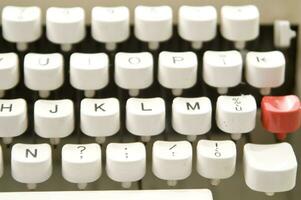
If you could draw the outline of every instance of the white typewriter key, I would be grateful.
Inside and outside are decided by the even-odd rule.
[[[187,141],[157,141],[153,144],[152,155],[152,169],[155,176],[161,179],[166,180],[169,186],[175,186],[179,180],[183,180],[190,176],[192,169],[192,148],[191,144]]]
[[[49,179],[52,173],[52,155],[51,148],[49,144],[22,144],[18,143],[18,144],[13,145],[11,152],[11,170],[12,176],[16,181],[27,184],[28,189],[32,190],[36,188],[38,183],[42,183]]]
[[[50,95],[50,91],[55,90],[62,86],[64,79],[64,64],[63,57],[60,53],[47,54],[27,53],[24,59],[24,81],[26,86],[30,89],[35,91],[39,91],[39,96],[42,98],[46,98]]]
[[[179,34],[183,39],[191,42],[194,49],[200,49],[203,42],[209,41],[215,38],[217,30],[217,14],[216,9],[212,6],[181,6],[179,10],[179,19],[178,30]]]
[[[178,97],[173,100],[172,107],[172,126],[175,131],[183,135],[187,135],[188,141],[193,141],[196,139],[197,135],[201,135],[207,133],[211,129],[212,113],[212,107],[210,99],[206,97],[192,98],[186,98]]]
[[[254,191],[263,192],[270,196],[278,192],[284,192],[292,190],[296,186],[297,168],[297,160],[294,151],[292,147],[289,143],[267,144],[264,145],[252,144],[249,143],[244,146],[244,158],[243,160],[245,181],[248,187]]]
[[[19,80],[19,61],[18,57],[16,53],[4,53],[0,54],[0,98],[1,98],[5,95],[5,91],[13,88],[18,84]]]
[[[109,82],[109,59],[106,53],[101,53],[88,54],[84,53],[73,53],[70,58],[70,82],[73,87],[79,90],[83,90],[86,97],[93,97],[96,90],[103,89]]]
[[[235,45],[237,49],[243,49],[245,46],[245,42],[248,41],[253,40],[257,38],[259,34],[259,28],[260,16],[259,11],[257,7],[253,5],[246,5],[244,6],[223,6],[221,10],[221,32],[224,38],[228,40],[236,42]]]
[[[255,98],[251,95],[243,95],[241,96],[219,96],[217,100],[216,109],[216,122],[219,129],[227,133],[231,134],[232,139],[236,140],[240,139],[242,134],[251,132],[255,128],[256,122],[256,115],[257,107]]]
[[[140,53],[117,53],[115,57],[115,81],[118,86],[124,89],[128,89],[130,96],[137,96],[140,90],[147,88],[153,83],[153,69],[154,67],[152,54],[148,52],[144,52]]]
[[[101,148],[98,144],[92,143],[90,144],[67,144],[63,146],[62,151],[62,174],[65,180],[72,183],[77,183],[79,189],[85,189],[88,183],[94,182],[100,178],[102,170],[101,157]]]
[[[183,89],[190,88],[194,86],[197,80],[197,72],[198,60],[196,54],[192,52],[170,52],[164,51],[159,54],[159,60],[158,79],[161,85],[172,90],[173,95],[178,96],[182,94]]]
[[[94,7],[92,10],[92,17],[91,28],[92,36],[96,41],[101,42],[106,44],[106,50],[116,50],[116,44],[125,41],[129,36],[130,32],[129,13],[129,9],[123,6],[121,7]]]
[[[274,43],[275,47],[280,48],[286,48],[290,47],[291,41],[292,39],[296,37],[297,34],[296,31],[291,29],[291,25],[289,21],[285,20],[275,20],[274,23],[274,36],[273,34],[274,39]]]
[[[278,51],[272,51],[268,52],[249,52],[246,57],[246,79],[249,84],[254,87],[259,88],[262,95],[266,95],[270,94],[271,88],[275,88],[280,86],[284,83],[285,79],[285,67],[286,63],[285,58],[282,52]]]
[[[17,49],[20,51],[25,51],[27,48],[29,42],[33,42],[39,39],[42,33],[41,14],[41,9],[38,7],[27,7],[5,6],[2,11],[2,28],[3,36],[7,41],[12,42],[17,44]]]
[[[122,187],[127,188],[131,187],[131,183],[141,180],[144,176],[146,172],[146,150],[144,144],[139,142],[134,143],[112,143],[108,144],[106,151],[106,171],[109,177],[113,180],[122,183]]]
[[[51,143],[54,145],[58,144],[60,138],[64,138],[72,133],[74,129],[74,106],[72,100],[39,100],[35,102],[34,107],[34,130],[40,137],[45,138],[49,138]]]
[[[135,135],[140,136],[143,142],[148,142],[151,136],[157,135],[161,133],[165,130],[165,103],[162,98],[156,97],[158,98],[131,98],[127,100],[126,107],[126,127],[128,131]]]
[[[212,87],[216,87],[219,94],[224,94],[228,92],[228,88],[237,86],[241,82],[242,76],[242,72],[243,62],[241,54],[237,51],[233,50],[234,51],[205,51],[203,58],[203,79],[205,83]]]
[[[85,13],[83,8],[78,7],[66,8],[51,7],[47,9],[46,18],[46,34],[49,41],[56,44],[60,44],[63,51],[70,51],[72,47],[72,44],[78,43],[84,39],[85,35]]]
[[[18,136],[22,134],[26,131],[28,125],[27,112],[27,105],[25,100],[23,99],[0,99],[0,136],[3,140],[4,145],[5,144],[9,144],[12,142],[12,138]]]
[[[168,40],[172,35],[172,11],[171,7],[167,6],[137,6],[135,9],[135,13],[134,30],[135,36],[140,40],[144,42],[148,42],[149,49],[154,50],[159,49],[159,43]]]
[[[211,185],[218,185],[221,179],[226,179],[231,177],[235,173],[236,159],[236,146],[234,142],[230,140],[221,141],[205,140],[199,140],[197,147],[197,170],[200,175],[206,178],[211,179]]]
[[[88,136],[95,137],[97,142],[101,143],[105,142],[106,137],[111,136],[115,134],[119,131],[120,127],[120,107],[118,99],[114,98],[107,98],[105,99],[84,99],[81,101],[80,112],[80,119],[81,131]]]

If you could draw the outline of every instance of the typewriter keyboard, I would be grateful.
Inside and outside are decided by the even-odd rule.
[[[301,157],[301,137],[299,128],[301,124],[301,102],[295,92],[297,61],[297,41],[298,25],[289,26],[289,42],[275,43],[277,31],[272,24],[261,25],[258,7],[251,5],[241,6],[223,6],[220,11],[212,6],[183,6],[176,11],[167,6],[138,6],[132,14],[127,7],[96,7],[92,9],[90,23],[85,25],[85,12],[81,7],[68,8],[50,7],[45,14],[37,7],[23,7],[7,6],[2,9],[2,21],[0,43],[0,136],[2,140],[0,152],[0,199],[103,199],[110,200],[122,198],[126,200],[154,199],[177,200],[187,198],[191,200],[258,199],[279,199],[295,200],[300,199],[301,182],[298,164]],[[172,24],[173,11],[178,13],[178,24]],[[134,21],[130,23],[130,15],[134,15]],[[43,15],[46,20],[45,25],[41,21]]]

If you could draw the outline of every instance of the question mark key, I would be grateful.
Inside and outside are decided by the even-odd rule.
[[[101,149],[100,145],[95,143],[89,144],[67,144],[63,146],[62,151],[62,174],[65,180],[72,183],[76,183],[80,186],[86,186],[87,183],[93,182],[100,178],[102,169],[101,158]]]

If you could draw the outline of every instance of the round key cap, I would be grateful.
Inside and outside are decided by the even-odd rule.
[[[23,51],[27,49],[27,43],[35,41],[39,39],[42,33],[41,14],[41,8],[33,6],[31,7],[27,7],[5,6],[2,11],[2,28],[3,36],[6,40],[10,42],[17,43],[17,50]]]
[[[97,99],[86,99],[81,100],[80,113],[80,117],[81,131],[88,136],[95,137],[98,143],[102,143],[105,141],[106,137],[111,136],[115,134],[119,131],[120,127],[120,109],[119,100],[115,98]]]
[[[296,131],[300,128],[301,124],[301,103],[298,97],[294,95],[288,95],[286,96],[266,96],[262,98],[261,105],[261,117],[262,123],[264,128],[270,132],[276,134],[277,139],[281,140],[285,139],[287,134]]]
[[[35,91],[39,91],[39,97],[46,98],[50,95],[50,91],[55,90],[62,86],[64,79],[64,65],[63,56],[58,53],[48,54],[44,54],[30,53],[25,55],[24,62],[24,82],[26,86],[30,89]]]
[[[107,146],[106,153],[106,170],[109,177],[113,180],[122,183],[123,188],[129,188],[132,182],[135,182],[142,179],[146,172],[146,150],[144,144],[139,142],[134,143],[111,143]]]
[[[212,107],[210,99],[206,97],[190,98],[186,98],[178,97],[173,100],[172,107],[172,126],[175,131],[179,133],[187,136],[188,140],[193,141],[195,140],[197,135],[201,135],[207,133],[211,129]]]
[[[152,54],[148,52],[134,53],[121,53],[116,53],[115,60],[115,81],[118,86],[124,89],[128,89],[130,96],[138,96],[139,90],[144,89],[150,87],[153,82],[153,69],[154,67]]]
[[[205,140],[200,140],[197,145],[197,170],[200,175],[206,178],[211,179],[211,185],[218,185],[221,179],[225,179],[230,177],[234,174],[235,170],[236,162],[236,146],[234,142],[230,140],[221,141]]]
[[[16,181],[27,184],[28,189],[35,189],[38,183],[42,183],[49,179],[52,173],[52,155],[51,148],[49,144],[22,144],[18,143],[18,144],[13,145],[11,152],[11,170],[12,176]]]
[[[178,180],[183,180],[187,178],[191,174],[192,168],[192,147],[190,143],[186,141],[179,141],[175,142],[171,141],[157,141],[153,144],[152,157],[152,168],[154,175],[161,179],[166,180],[169,186],[175,186]]]
[[[101,149],[99,145],[91,143],[92,144],[67,144],[63,146],[62,151],[62,174],[64,178],[69,182],[78,184],[78,189],[83,189],[87,187],[87,183],[93,182],[99,179],[101,175],[102,168],[101,161]]]
[[[4,54],[0,54],[0,98],[4,96],[5,94],[5,90],[8,90],[13,88],[18,84],[19,80],[19,61],[18,57],[16,53],[2,53]]]
[[[122,6],[120,7],[94,7],[92,10],[92,15],[91,30],[92,36],[96,41],[106,43],[107,50],[115,50],[116,46],[116,43],[122,42],[126,40],[129,36],[130,32],[129,13],[129,8]]]
[[[158,80],[160,84],[166,88],[172,89],[172,91],[175,96],[178,96],[182,94],[182,90],[190,88],[194,86],[197,80],[197,70],[198,62],[196,54],[193,52],[170,52],[164,51],[159,54],[159,59]]]
[[[259,88],[262,95],[266,95],[270,94],[271,88],[276,88],[280,86],[284,83],[285,79],[285,71],[286,63],[284,55],[281,51],[271,51],[269,52],[248,52],[246,59],[246,80],[250,85],[254,87]]]
[[[39,100],[35,102],[34,107],[34,129],[37,134],[41,137],[45,138],[49,138],[51,143],[55,145],[59,143],[59,139],[66,137],[72,133],[74,129],[74,106],[72,100],[63,99],[65,100]]]
[[[27,104],[25,100],[23,99],[0,99],[0,137],[3,138],[3,143],[8,144],[12,142],[12,138],[18,136],[22,134],[26,131],[28,125],[27,112]]]
[[[231,50],[233,51],[205,51],[203,58],[203,79],[205,83],[213,87],[217,88],[219,94],[224,94],[228,92],[228,88],[237,86],[241,82],[242,76],[242,69],[243,63],[241,54],[237,51]]]
[[[135,9],[135,13],[134,30],[135,36],[140,40],[144,42],[149,42],[149,48],[153,50],[158,49],[159,43],[168,40],[172,35],[172,11],[171,7],[167,6],[137,6]]]
[[[219,96],[217,100],[216,107],[216,123],[219,129],[227,133],[231,134],[232,139],[236,140],[240,139],[241,135],[242,134],[250,132],[255,128],[256,122],[256,117],[257,107],[255,98],[251,95],[244,95],[240,96]]]
[[[149,141],[151,136],[157,135],[163,132],[165,128],[165,103],[162,98],[156,97],[158,98],[131,98],[127,100],[126,107],[126,127],[128,131],[137,136],[141,136],[142,141],[146,142]]]
[[[243,6],[223,6],[221,9],[221,32],[224,38],[228,39],[228,40],[236,42],[236,48],[243,49],[246,41],[254,40],[258,37],[259,33],[259,26],[260,18],[259,20],[260,15],[257,7],[253,5],[247,5]]]
[[[51,7],[47,9],[46,18],[46,32],[48,40],[56,44],[60,44],[63,51],[67,51],[71,50],[73,44],[77,43],[84,39],[86,33],[85,24],[85,14],[84,9],[79,7],[67,8]]]
[[[202,43],[214,39],[216,35],[217,25],[217,14],[216,9],[212,6],[181,6],[179,10],[179,18],[178,31],[180,36],[184,39],[188,41],[192,42],[192,47],[195,49],[199,49],[202,47]]]
[[[101,53],[85,54],[87,53],[73,53],[70,58],[70,82],[73,87],[80,90],[84,90],[86,97],[94,97],[96,90],[102,89],[108,85],[109,81],[109,59],[107,54]]]

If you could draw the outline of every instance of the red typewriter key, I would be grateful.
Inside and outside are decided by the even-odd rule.
[[[286,96],[266,96],[262,98],[261,105],[261,117],[262,123],[264,128],[270,132],[275,133],[277,138],[280,140],[284,140],[287,134],[291,132],[295,132],[300,127],[301,123],[301,105],[300,101],[298,97],[294,95],[288,95]]]

